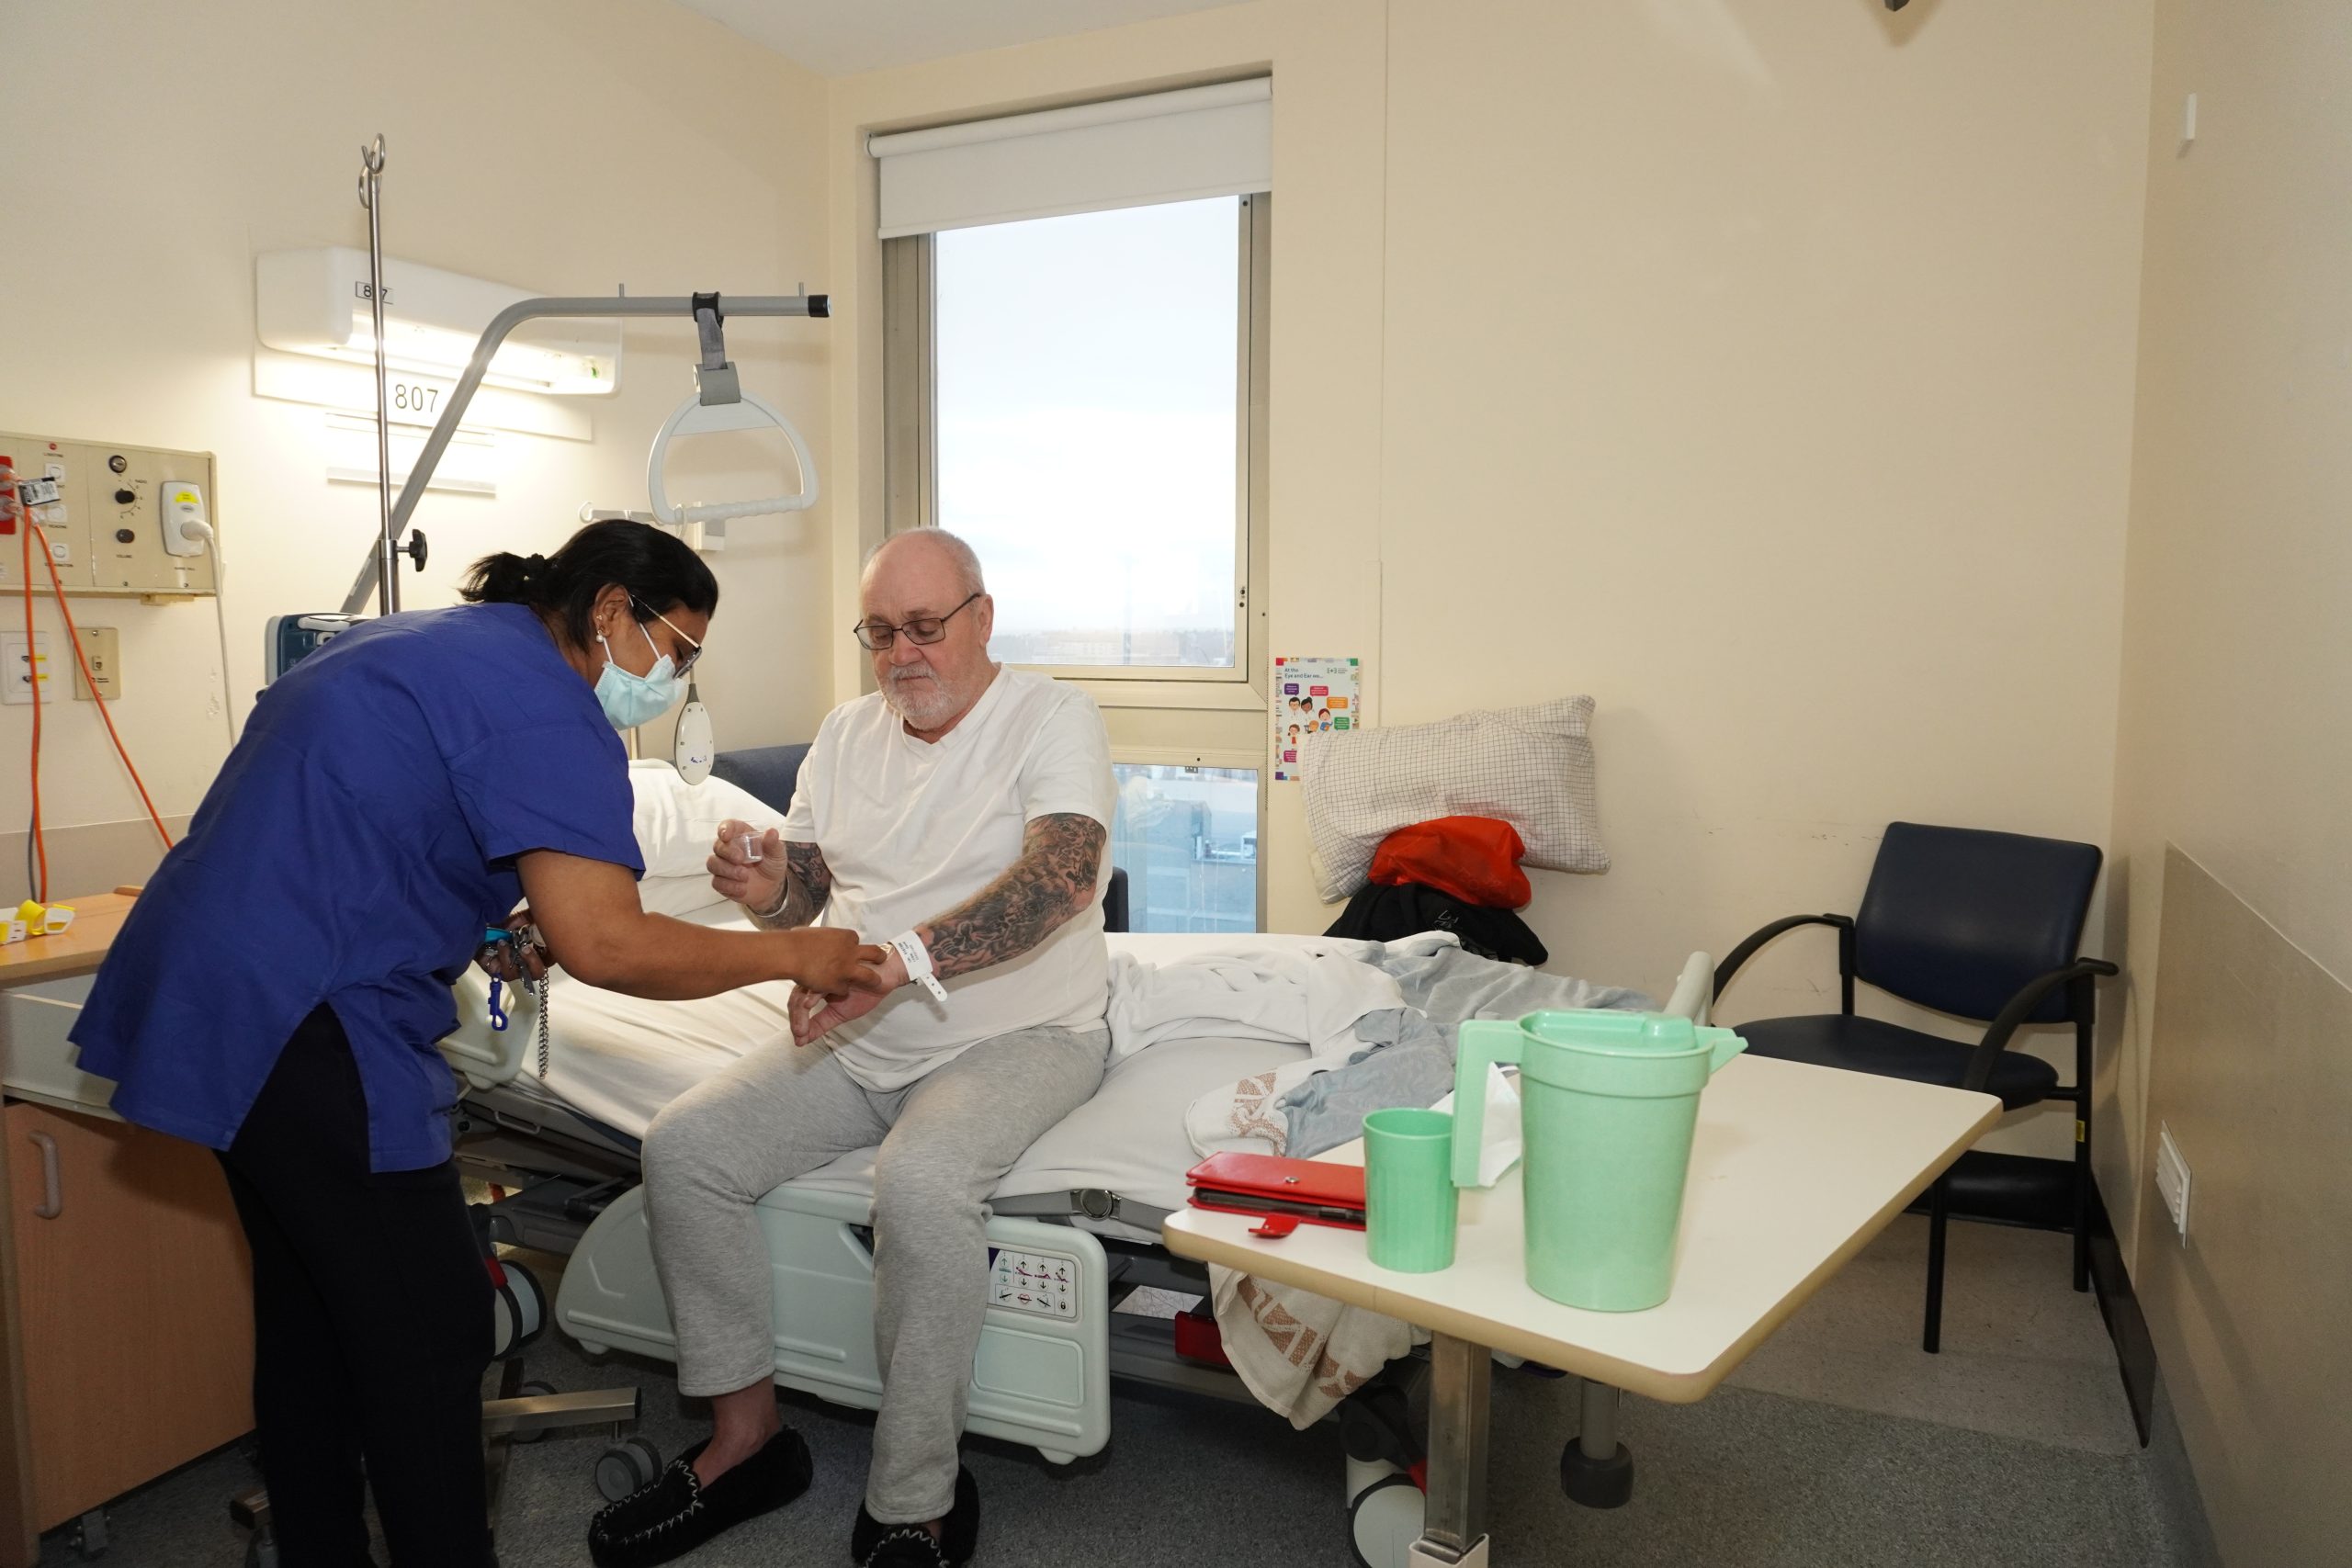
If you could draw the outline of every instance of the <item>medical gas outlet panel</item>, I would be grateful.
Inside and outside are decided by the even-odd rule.
[[[215,463],[211,454],[0,433],[0,456],[7,458],[41,533],[32,542],[37,555],[44,544],[66,593],[175,600],[217,592],[216,563],[201,527],[217,529]],[[0,592],[21,592],[25,553],[17,516],[0,516]],[[49,571],[37,558],[32,566],[34,588],[45,593],[50,588]]]

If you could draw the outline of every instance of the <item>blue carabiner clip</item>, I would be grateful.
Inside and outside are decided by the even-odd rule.
[[[488,1000],[488,1012],[493,1032],[503,1032],[508,1027],[508,1014],[501,1008],[502,981],[494,975],[491,981]],[[503,928],[485,927],[483,940],[484,948],[504,942],[511,942],[511,933]]]

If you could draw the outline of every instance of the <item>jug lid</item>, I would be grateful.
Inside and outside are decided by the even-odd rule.
[[[1614,1010],[1564,1010],[1529,1014],[1521,1020],[1522,1077],[1532,1081],[1581,1091],[1634,1098],[1657,1098],[1697,1093],[1723,1061],[1741,1047],[1732,1030],[1695,1025],[1690,1020],[1663,1013]]]
[[[1688,1053],[1706,1043],[1702,1032],[1690,1020],[1660,1012],[1617,1010],[1558,1010],[1532,1012],[1519,1021],[1531,1046],[1540,1044],[1615,1055],[1661,1055]]]

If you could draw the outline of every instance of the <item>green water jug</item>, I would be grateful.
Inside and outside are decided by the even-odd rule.
[[[1670,1293],[1677,1230],[1701,1093],[1713,1074],[1747,1045],[1736,1032],[1659,1013],[1585,1010],[1533,1012],[1518,1021],[1470,1021],[1459,1027],[1453,1173],[1456,1186],[1476,1186],[1488,1063],[1517,1063],[1521,1070],[1526,1277],[1531,1287],[1549,1299],[1592,1311],[1630,1312],[1657,1306]]]

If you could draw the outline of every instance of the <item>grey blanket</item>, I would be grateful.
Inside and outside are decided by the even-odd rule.
[[[1284,1152],[1294,1157],[1309,1157],[1361,1136],[1363,1117],[1371,1111],[1397,1106],[1428,1106],[1453,1088],[1456,1029],[1463,1021],[1478,1018],[1514,1018],[1541,1010],[1590,1008],[1648,1010],[1656,1003],[1642,992],[1561,976],[1446,947],[1424,955],[1390,954],[1373,961],[1397,981],[1407,1007],[1373,1012],[1359,1021],[1355,1032],[1367,1046],[1351,1055],[1346,1065],[1313,1076],[1278,1101],[1290,1129]]]

